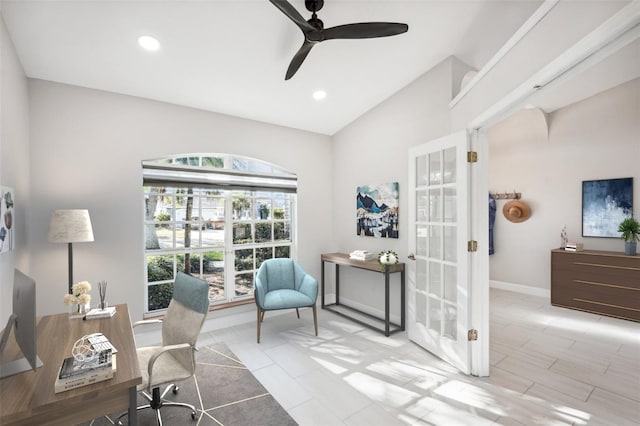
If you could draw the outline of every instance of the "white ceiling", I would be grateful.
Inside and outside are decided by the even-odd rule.
[[[542,1],[443,0],[326,0],[324,7],[318,14],[327,27],[355,22],[386,21],[407,23],[410,31],[401,35],[381,39],[327,41],[315,46],[296,75],[288,82],[283,79],[289,62],[304,40],[301,31],[267,0],[81,1],[2,1],[0,10],[27,77],[48,80],[142,97],[331,135],[452,54],[478,70],[538,7]],[[146,52],[137,45],[137,37],[147,34],[155,36],[163,46],[157,53]],[[328,92],[327,98],[319,102],[312,99],[312,92],[320,87]],[[305,18],[310,17],[302,0],[289,0]]]

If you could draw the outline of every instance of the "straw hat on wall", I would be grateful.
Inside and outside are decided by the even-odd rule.
[[[503,213],[506,219],[512,222],[517,223],[525,221],[531,216],[531,209],[526,203],[519,200],[511,200],[504,205],[503,209]]]

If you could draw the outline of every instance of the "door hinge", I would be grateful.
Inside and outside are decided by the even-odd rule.
[[[470,163],[476,163],[478,160],[478,155],[476,151],[468,151],[467,154],[467,162]]]
[[[473,240],[469,241],[468,242],[468,252],[476,252],[477,250],[477,241]]]
[[[478,338],[478,331],[475,329],[471,329],[469,330],[468,331],[468,341],[476,341]]]

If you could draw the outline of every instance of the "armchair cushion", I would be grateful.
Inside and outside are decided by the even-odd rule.
[[[263,303],[263,310],[274,310],[296,308],[312,306],[315,302],[315,300],[301,292],[288,289],[278,289],[270,292],[266,294]]]

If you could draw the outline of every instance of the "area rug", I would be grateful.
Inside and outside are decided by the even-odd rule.
[[[199,348],[196,354],[196,376],[179,383],[179,390],[176,396],[170,391],[166,399],[193,404],[197,410],[196,420],[192,420],[190,412],[187,408],[175,407],[165,407],[161,410],[164,426],[211,426],[239,426],[274,425],[281,426],[296,425],[296,423],[224,343],[218,343]],[[138,412],[138,425],[143,426],[157,425],[153,410],[147,409]],[[117,415],[97,419],[82,425],[91,426],[110,426]],[[146,404],[146,400],[139,395],[138,405]],[[123,424],[128,424],[126,415],[123,419]]]

